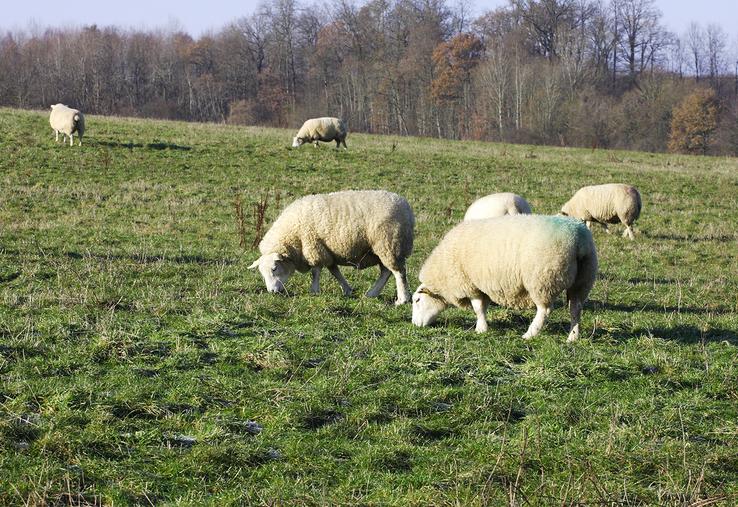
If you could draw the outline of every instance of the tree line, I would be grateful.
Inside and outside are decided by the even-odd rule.
[[[8,32],[0,38],[0,104],[24,108],[45,108],[60,101],[89,113],[296,127],[307,117],[330,115],[345,118],[351,130],[375,133],[661,151],[666,150],[735,155],[738,148],[738,81],[729,50],[729,37],[720,26],[692,24],[684,35],[667,31],[653,0],[509,0],[507,5],[474,18],[464,0],[454,4],[441,0],[369,0],[361,4],[340,0],[326,7],[289,0],[268,0],[251,14],[196,39],[181,30],[137,30],[92,26]]]

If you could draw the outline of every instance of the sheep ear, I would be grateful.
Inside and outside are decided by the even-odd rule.
[[[254,269],[258,267],[259,265],[260,258],[257,258],[250,266],[249,265],[247,269]]]

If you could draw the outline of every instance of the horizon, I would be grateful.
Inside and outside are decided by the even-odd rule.
[[[251,15],[265,2],[253,0],[240,1],[232,0],[216,0],[205,5],[199,4],[188,6],[186,14],[181,11],[181,4],[169,0],[153,3],[140,0],[129,0],[124,9],[115,4],[102,4],[88,0],[78,2],[80,9],[71,20],[57,13],[53,7],[57,4],[46,0],[41,0],[26,4],[11,4],[4,8],[3,16],[5,21],[0,23],[1,33],[26,32],[35,33],[51,28],[80,28],[85,26],[114,27],[125,30],[153,31],[158,30],[182,31],[196,38],[216,33],[235,20]],[[738,19],[738,2],[731,0],[705,0],[699,3],[687,1],[654,0],[662,15],[661,20],[666,29],[680,36],[685,33],[690,23],[695,22],[704,27],[710,24],[720,25],[729,37],[730,50],[736,53],[738,49],[738,33],[731,24],[723,23],[727,19]],[[472,0],[471,17],[476,18],[491,10],[508,5],[508,0]],[[464,0],[449,0],[447,4],[452,5]],[[48,18],[57,16],[62,20],[53,22]]]

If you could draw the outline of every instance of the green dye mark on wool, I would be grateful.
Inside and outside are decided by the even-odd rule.
[[[576,235],[577,239],[584,237],[588,232],[588,230],[583,222],[579,220],[564,216],[549,216],[544,218],[551,226],[553,228],[554,234],[564,234],[568,236]]]

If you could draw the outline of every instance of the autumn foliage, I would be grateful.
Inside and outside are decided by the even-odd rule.
[[[710,88],[702,88],[685,97],[682,102],[674,108],[671,124],[671,129],[668,146],[669,151],[678,153],[697,154],[706,154],[710,144],[711,137],[717,128],[718,104],[714,90]]]
[[[460,98],[464,84],[470,81],[471,70],[479,63],[483,50],[482,42],[476,35],[468,33],[462,33],[445,42],[438,45],[433,52],[432,57],[436,76],[431,85],[431,93],[434,99],[439,102],[449,102]]]

